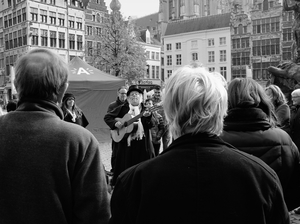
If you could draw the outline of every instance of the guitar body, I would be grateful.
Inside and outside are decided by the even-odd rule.
[[[112,138],[115,142],[119,142],[123,139],[126,134],[132,133],[132,132],[137,130],[137,123],[133,123],[125,127],[124,125],[122,128],[118,129],[111,130],[111,134]],[[125,114],[123,118],[116,118],[116,120],[121,122],[123,124],[133,118],[133,116],[129,114]]]

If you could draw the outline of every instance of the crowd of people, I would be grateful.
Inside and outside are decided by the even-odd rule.
[[[89,125],[88,118],[76,104],[74,94],[67,92],[69,71],[67,63],[57,54],[49,50],[38,48],[30,51],[18,60],[15,69],[16,73],[14,82],[18,95],[18,100],[7,105],[7,113],[0,116],[0,180],[0,218],[2,223],[144,223],[233,223],[254,223],[279,224],[290,223],[289,212],[300,206],[300,88],[291,93],[292,102],[288,102],[278,86],[271,85],[264,88],[253,79],[245,78],[236,78],[228,83],[218,72],[211,72],[195,63],[181,67],[167,80],[164,89],[155,88],[153,96],[147,99],[143,98],[143,91],[138,85],[122,86],[117,90],[117,99],[108,106],[104,120],[111,131],[112,153],[111,168],[112,181],[108,181],[100,153],[101,145],[91,132],[85,128]]]

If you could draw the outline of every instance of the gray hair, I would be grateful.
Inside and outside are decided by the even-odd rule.
[[[63,58],[54,52],[47,49],[37,48],[30,51],[25,55],[20,58],[17,62],[15,72],[15,79],[14,83],[20,100],[26,97],[31,98],[35,98],[47,100],[56,101],[59,91],[67,82],[68,77],[69,73],[69,68],[66,62]]]

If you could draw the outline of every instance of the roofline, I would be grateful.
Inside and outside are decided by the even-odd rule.
[[[227,27],[217,28],[216,29],[202,30],[195,31],[189,32],[180,33],[176,34],[166,35],[162,36],[162,38],[169,37],[175,37],[184,35],[188,34],[203,33],[207,33],[221,30],[225,30],[229,29],[230,32],[230,26]]]

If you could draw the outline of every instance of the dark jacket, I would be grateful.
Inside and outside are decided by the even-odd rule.
[[[300,198],[295,196],[298,195],[299,189],[297,190],[295,185],[299,185],[300,180],[299,163],[299,153],[297,148],[287,133],[279,128],[271,127],[266,114],[259,108],[236,108],[228,111],[228,115],[225,119],[224,124],[224,131],[220,138],[242,151],[255,156],[261,159],[273,169],[278,175],[282,185],[285,198],[289,210],[290,210],[300,205]]]
[[[0,188],[0,222],[4,224],[18,223],[45,224],[58,223],[62,224],[89,223],[106,223],[110,216],[109,202],[110,198],[107,189],[104,168],[101,159],[99,143],[89,131],[78,125],[63,121],[62,111],[54,102],[28,99],[19,101],[17,110],[0,117],[0,177],[1,181]]]
[[[127,170],[120,176],[113,192],[111,204],[112,214],[110,224],[124,223],[129,224],[160,224],[205,223],[216,224],[220,223],[241,224],[277,224],[289,223],[289,216],[285,205],[279,180],[275,172],[259,159],[235,149],[230,145],[222,141],[219,137],[202,134],[193,135],[187,134],[177,139],[164,151],[158,157],[142,163]]]
[[[129,147],[127,139],[129,134],[126,134],[120,142],[115,142],[114,145],[116,152],[116,156],[115,160],[113,177],[112,181],[112,185],[115,185],[116,180],[119,174],[128,168],[141,162],[149,159],[154,156],[154,150],[150,135],[150,130],[154,125],[152,118],[152,116],[147,117],[141,117],[141,122],[143,126],[144,132],[144,136],[142,140],[132,140]],[[130,110],[128,101],[126,103],[120,106],[109,112],[104,116],[104,120],[109,127],[113,130],[116,129],[115,124],[116,122],[115,118],[123,118],[125,114],[127,114]],[[141,113],[143,113],[145,109],[144,105],[142,105]]]
[[[113,102],[109,104],[107,111],[107,113],[118,107],[122,105],[126,102],[128,101],[123,102],[117,97],[116,101]]]

